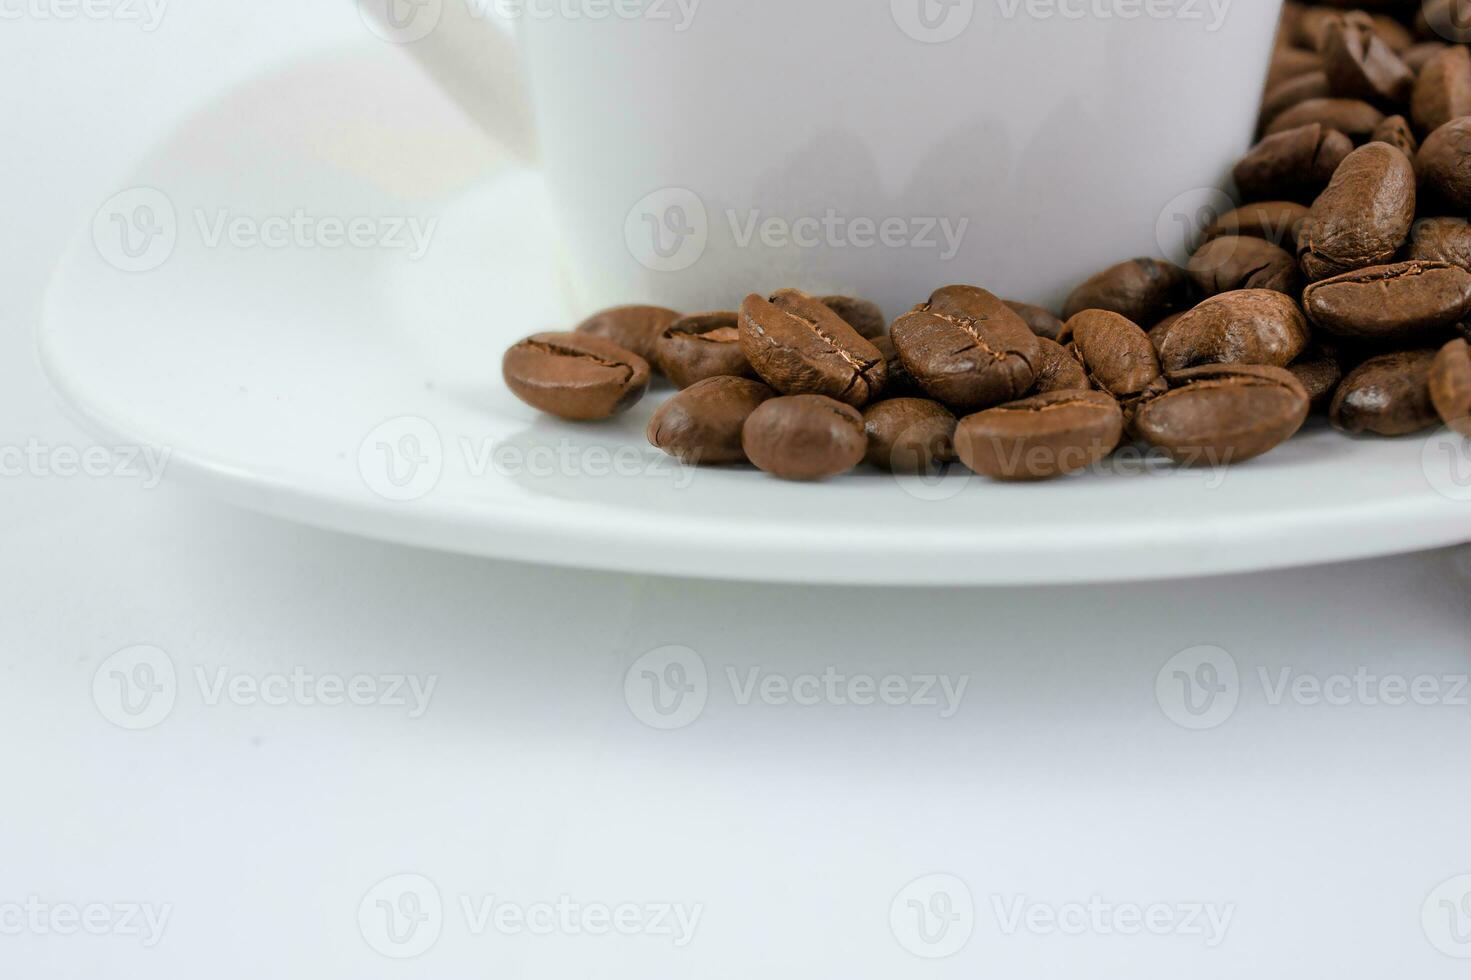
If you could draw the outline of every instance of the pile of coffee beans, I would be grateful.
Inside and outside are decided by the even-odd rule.
[[[890,325],[875,304],[847,296],[813,296],[792,288],[746,298],[740,309],[686,315],[659,307],[629,306],[602,311],[568,333],[535,334],[507,351],[503,374],[512,391],[535,408],[579,422],[609,418],[640,400],[656,373],[680,389],[655,412],[647,432],[652,445],[692,465],[753,465],[782,479],[819,481],[867,464],[897,473],[923,473],[956,463],[999,480],[1046,480],[1093,466],[1130,440],[1188,466],[1240,463],[1270,451],[1295,435],[1314,411],[1347,433],[1397,437],[1441,425],[1471,436],[1471,222],[1471,0],[1380,0],[1369,11],[1288,3],[1267,80],[1258,142],[1233,170],[1240,208],[1214,217],[1186,266],[1140,257],[1107,268],[1074,289],[1060,315],[968,285],[945,286]]]

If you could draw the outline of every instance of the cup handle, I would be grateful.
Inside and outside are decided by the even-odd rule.
[[[361,7],[390,34],[389,39],[415,59],[488,136],[508,150],[520,162],[534,165],[538,156],[534,126],[517,44],[510,29],[475,11],[476,4],[459,2],[421,3],[417,12],[435,18],[425,34],[417,30],[408,36],[392,37],[391,31],[402,31],[402,21],[390,22],[396,0],[370,0]]]

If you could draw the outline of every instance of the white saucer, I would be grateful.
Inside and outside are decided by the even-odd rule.
[[[396,52],[376,50],[303,64],[246,88],[183,125],[122,187],[132,189],[107,206],[59,265],[39,335],[42,360],[57,389],[99,439],[170,448],[169,474],[248,508],[346,532],[432,548],[543,563],[676,575],[826,583],[999,584],[1107,581],[1246,571],[1417,550],[1471,540],[1471,478],[1471,459],[1447,436],[1357,442],[1320,427],[1266,458],[1221,474],[1124,467],[1040,486],[1000,486],[960,474],[922,485],[867,472],[819,486],[787,485],[748,470],[681,470],[646,447],[642,430],[663,389],[615,423],[587,428],[558,423],[518,404],[499,381],[500,351],[520,335],[572,323],[540,180],[477,135]],[[196,214],[210,227],[227,207],[231,216],[374,216],[438,218],[428,255],[416,262],[400,249],[209,247]],[[114,214],[149,225],[139,203],[153,206],[152,227],[175,230],[135,260],[123,255]],[[119,271],[134,260],[149,271]],[[597,475],[614,464],[624,475]]]

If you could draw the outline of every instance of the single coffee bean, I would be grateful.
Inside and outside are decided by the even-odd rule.
[[[909,374],[890,335],[885,334],[871,341],[884,357],[886,365],[886,382],[880,394],[883,398],[918,397],[927,397],[920,386]]]
[[[1064,331],[1093,386],[1125,402],[1162,390],[1163,384],[1158,356],[1147,335],[1137,324],[1118,314],[1103,310],[1085,310],[1068,320]]]
[[[1471,116],[1450,121],[1436,130],[1427,138],[1417,158],[1420,175],[1427,190],[1443,202],[1459,209],[1471,209]]]
[[[1338,337],[1393,341],[1413,340],[1435,330],[1453,326],[1471,312],[1471,271],[1446,263],[1411,261],[1356,270],[1314,283],[1305,290],[1303,302],[1314,325]]]
[[[999,299],[984,289],[968,286],[950,286],[937,291],[928,301],[894,323],[890,334],[907,371],[928,395],[956,410],[972,411],[1011,401],[1024,396],[1034,382],[1039,351],[1038,339],[1023,321]]]
[[[1256,237],[1289,250],[1295,249],[1300,222],[1307,217],[1309,210],[1305,205],[1288,201],[1265,201],[1236,209],[1220,217],[1207,228],[1204,234],[1206,240],[1229,236],[1247,236]]]
[[[657,363],[663,372],[677,388],[684,389],[708,378],[729,376],[736,377],[754,377],[754,372],[746,357],[740,341],[739,314],[733,311],[689,315],[678,319],[662,331],[655,344]]]
[[[776,395],[765,383],[742,377],[713,377],[698,382],[670,398],[656,411],[647,428],[647,437],[650,444],[690,465],[723,465],[747,462],[742,444],[742,433],[745,422],[760,405]]]
[[[599,335],[587,333],[539,333],[509,348],[503,359],[503,376],[508,386],[519,399],[537,409],[569,420],[594,421],[605,419],[632,406],[645,394],[650,378],[650,367],[645,360]]]
[[[1048,310],[1036,305],[1012,301],[1005,301],[1005,305],[1018,315],[1037,337],[1055,341],[1063,328],[1063,321]]]
[[[641,305],[631,305],[607,309],[594,314],[584,321],[576,328],[576,332],[603,337],[642,358],[652,366],[658,364],[655,348],[658,337],[667,326],[680,318],[680,313],[662,307]]]
[[[1291,438],[1305,422],[1309,409],[1309,395],[1295,376],[1282,368],[1257,365],[1204,365],[1170,374],[1170,391],[1139,406],[1134,428],[1142,438],[1177,462],[1187,465],[1224,465],[1244,462],[1270,451]]]
[[[954,415],[942,405],[930,399],[912,398],[895,398],[871,404],[863,415],[868,444],[866,458],[872,466],[896,473],[919,474],[929,472],[954,459],[953,439],[957,421]]]
[[[1415,82],[1411,105],[1412,118],[1422,133],[1430,133],[1454,119],[1471,114],[1471,51],[1462,46],[1453,46],[1438,53],[1427,62]]]
[[[1466,0],[1424,0],[1415,18],[1416,33],[1421,37],[1439,42],[1446,41],[1458,44],[1471,44],[1471,3]]]
[[[1389,15],[1372,11],[1371,18],[1376,35],[1395,53],[1401,56],[1415,44],[1415,36],[1405,24]]]
[[[862,413],[850,405],[821,395],[797,395],[768,399],[750,415],[743,428],[742,445],[749,460],[762,470],[783,479],[807,481],[821,480],[847,472],[863,461],[868,446]]]
[[[1317,123],[1346,135],[1356,143],[1366,142],[1384,117],[1380,111],[1368,103],[1358,99],[1316,98],[1297,103],[1277,115],[1267,126],[1266,134],[1271,135],[1291,130],[1308,124]]]
[[[1293,254],[1261,238],[1237,236],[1223,236],[1207,242],[1198,249],[1187,264],[1187,271],[1203,295],[1210,296],[1235,290],[1262,289],[1295,295],[1299,287],[1298,264]]]
[[[1402,115],[1394,115],[1386,118],[1376,129],[1371,137],[1371,142],[1385,142],[1401,150],[1413,164],[1419,151],[1419,144],[1408,120]]]
[[[1471,439],[1471,347],[1465,339],[1457,338],[1440,350],[1433,361],[1429,377],[1429,389],[1432,401],[1441,420],[1454,431]]]
[[[1030,394],[1036,395],[1066,390],[1087,390],[1092,387],[1082,364],[1072,352],[1053,341],[1038,337],[1039,355],[1037,376]]]
[[[1168,374],[1205,364],[1250,364],[1284,367],[1296,360],[1308,345],[1310,333],[1307,321],[1294,299],[1281,293],[1267,290],[1242,290],[1221,294],[1206,300],[1180,318],[1164,342],[1160,358],[1163,371]]]
[[[885,362],[876,347],[827,306],[799,290],[785,289],[767,299],[753,294],[743,302],[740,319],[740,340],[747,359],[761,379],[783,394],[823,394],[858,407],[867,403],[885,386]]]
[[[1292,201],[1311,202],[1327,185],[1340,164],[1353,150],[1353,143],[1346,135],[1317,123],[1313,123],[1270,135],[1254,146],[1234,168],[1233,177],[1241,196],[1248,201],[1283,199]]]
[[[995,479],[1012,481],[1049,479],[1087,468],[1112,453],[1122,439],[1125,418],[1119,404],[1105,392],[1080,390],[1045,393],[969,416],[960,423],[955,434],[956,451],[962,462],[974,472]]]
[[[1138,324],[1151,326],[1167,316],[1189,305],[1191,283],[1184,270],[1170,263],[1147,258],[1136,258],[1115,265],[1097,274],[1075,289],[1066,302],[1063,318],[1069,320],[1084,310],[1095,309],[1111,311]]]
[[[1404,259],[1412,261],[1435,262],[1447,262],[1471,271],[1471,223],[1463,218],[1445,217],[1423,218],[1416,222],[1412,229],[1410,240],[1404,252]]]
[[[1422,41],[1407,49],[1401,56],[1406,65],[1418,76],[1423,70],[1426,64],[1447,47],[1445,43],[1437,41]]]
[[[845,321],[861,336],[869,340],[886,334],[888,324],[881,309],[875,304],[869,301],[847,296],[823,296],[820,301]]]
[[[1327,409],[1334,393],[1343,376],[1341,365],[1335,357],[1323,351],[1312,351],[1290,366],[1289,370],[1302,384],[1310,400],[1310,409],[1315,412]]]
[[[1414,74],[1378,34],[1374,20],[1366,14],[1353,12],[1326,26],[1319,49],[1324,60],[1326,76],[1332,94],[1339,97],[1361,99],[1381,105],[1399,106],[1408,99],[1415,82]]]
[[[1298,251],[1302,271],[1311,281],[1353,270],[1389,262],[1408,236],[1416,209],[1416,180],[1413,167],[1401,151],[1385,143],[1370,143],[1354,151],[1339,167],[1329,185],[1313,205],[1299,232]]]
[[[1290,26],[1290,36],[1292,43],[1303,49],[1316,52],[1320,51],[1328,26],[1342,18],[1344,12],[1319,5],[1302,7],[1296,10]],[[1288,6],[1284,13],[1293,13],[1293,8]]]
[[[1430,370],[1438,351],[1430,349],[1398,352],[1371,358],[1348,375],[1338,387],[1331,407],[1330,418],[1335,427],[1352,434],[1370,433],[1389,437],[1413,434],[1437,424],[1439,417],[1431,400],[1429,385]]]
[[[1166,318],[1147,332],[1152,345],[1155,349],[1157,354],[1161,354],[1170,334],[1176,325],[1190,311],[1183,311]]]
[[[1332,94],[1329,78],[1326,72],[1321,70],[1300,75],[1278,83],[1267,89],[1260,111],[1260,119],[1269,121],[1290,107],[1307,100],[1325,98]]]

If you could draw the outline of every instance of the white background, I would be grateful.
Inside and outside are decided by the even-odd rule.
[[[1471,871],[1465,750],[1468,743],[1466,590],[1471,561],[1449,552],[1342,567],[1188,583],[1085,589],[919,592],[777,588],[565,572],[419,553],[282,524],[134,479],[0,477],[0,774],[0,974],[17,977],[1116,976],[1155,977],[1464,976],[1450,925],[1471,929],[1457,877]],[[6,227],[0,238],[0,445],[91,446],[63,414],[34,365],[32,330],[50,265],[136,160],[173,125],[242,81],[336,48],[374,44],[349,4],[173,4],[156,33],[109,20],[25,16],[0,22]],[[531,905],[564,897],[580,906],[675,903],[702,911],[693,942],[679,949],[668,936],[514,935],[476,927],[460,900]],[[207,701],[204,677],[418,675],[437,684],[421,718],[402,707]],[[952,718],[934,707],[740,700],[728,672],[792,679],[831,670],[846,677],[965,680],[965,695]],[[1004,928],[997,908],[1062,911],[1094,900],[1110,906],[1228,909],[1231,922],[1219,946],[1200,935]],[[689,648],[708,672],[706,708],[688,727],[660,733],[640,721],[641,656],[669,644]],[[104,660],[140,643],[162,650],[179,684],[172,712],[143,732],[113,724]],[[1182,729],[1170,658],[1202,645],[1223,649],[1239,670],[1238,707],[1202,732]],[[1282,670],[1324,680],[1343,674],[1444,677],[1434,706],[1272,700]],[[415,961],[389,959],[375,884],[397,899],[403,874],[425,876],[443,904],[437,940]],[[975,903],[970,939],[948,960],[921,959],[905,886],[925,876],[917,897]],[[98,904],[168,911],[162,939],[150,947],[126,926],[66,935],[65,910]]]

